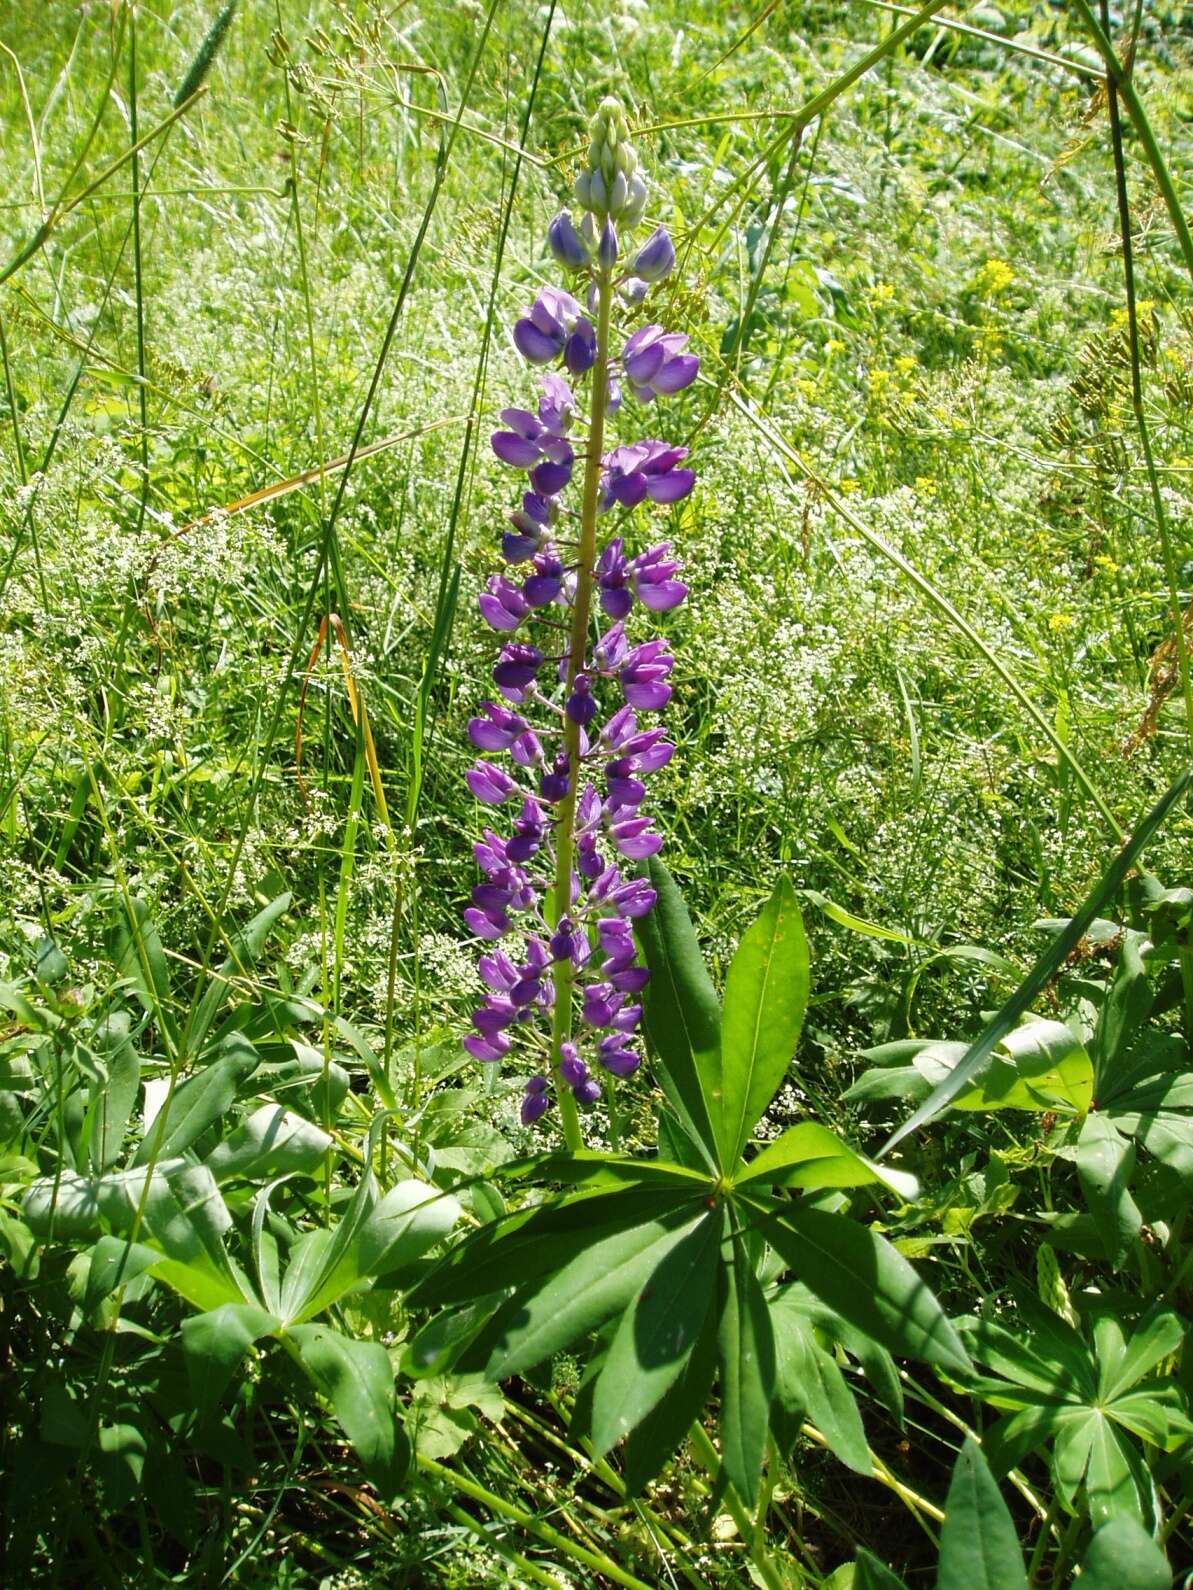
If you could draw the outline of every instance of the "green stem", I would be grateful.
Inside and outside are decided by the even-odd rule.
[[[1178,672],[1185,709],[1186,731],[1193,745],[1193,693],[1175,553],[1157,473],[1144,409],[1130,210],[1119,103],[1119,86],[1109,70],[1106,83],[1125,283],[1131,377],[1132,409],[1143,453],[1153,506],[1159,532],[1173,626]],[[1109,27],[1108,0],[1101,0],[1103,28]]]
[[[1130,75],[1119,60],[1108,38],[1085,0],[1074,0],[1075,8],[1105,64],[1108,77],[1112,80],[1122,99],[1148,161],[1172,222],[1188,272],[1193,278],[1193,236],[1186,221],[1176,189],[1141,102],[1135,91]]]
[[[779,1574],[760,1543],[757,1522],[738,1498],[731,1485],[727,1483],[724,1489],[725,1503],[738,1529],[740,1537],[750,1552],[750,1559],[767,1590],[785,1590],[785,1581]],[[720,1459],[715,1447],[700,1421],[696,1420],[690,1429],[689,1438],[694,1452],[701,1465],[714,1480],[719,1476],[721,1467]]]
[[[570,695],[586,654],[596,552],[596,528],[608,390],[608,358],[612,295],[611,271],[601,266],[598,275],[597,355],[594,365],[589,433],[582,498],[579,564],[570,631],[565,699]],[[580,769],[580,726],[569,717],[565,719],[564,742],[568,765],[568,792],[560,806],[555,832],[556,868],[551,914],[553,926],[569,913],[574,850],[574,827]],[[559,1072],[562,1045],[571,1037],[573,1016],[574,963],[569,958],[556,963],[551,1058],[565,1141],[571,1153],[584,1148],[576,1102]]]
[[[420,1469],[439,1478],[452,1489],[483,1505],[492,1512],[511,1520],[527,1533],[537,1538],[574,1561],[582,1564],[629,1590],[651,1590],[648,1585],[622,1568],[610,1558],[573,1542],[537,1517],[517,1507],[473,1481],[457,1470],[453,1470],[422,1454],[417,1454],[417,1461]]]

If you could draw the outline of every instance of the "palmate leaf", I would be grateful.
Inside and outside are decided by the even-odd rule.
[[[278,1330],[281,1322],[255,1302],[223,1304],[217,1309],[187,1318],[182,1325],[182,1344],[189,1379],[197,1412],[202,1418],[214,1410],[250,1346],[257,1340]]]
[[[1085,1048],[1064,1023],[1035,1018],[1005,1035],[975,1069],[966,1085],[950,1100],[950,1108],[977,1111],[1002,1109],[1059,1110],[1080,1114],[1089,1108],[1093,1087],[1093,1064]],[[955,1042],[928,1046],[913,1058],[912,1066],[933,1089],[947,1080],[969,1052]]]
[[[776,1373],[774,1336],[769,1311],[744,1238],[734,1231],[729,1264],[722,1268],[722,1297],[718,1336],[721,1393],[720,1424],[722,1466],[727,1478],[747,1506],[753,1504],[758,1493]]]
[[[738,1187],[754,1182],[810,1189],[859,1186],[878,1182],[889,1187],[906,1201],[916,1197],[919,1189],[914,1176],[878,1165],[851,1148],[827,1128],[814,1121],[803,1121],[787,1129],[734,1177]]]
[[[978,1445],[968,1437],[958,1455],[947,1495],[945,1519],[941,1529],[937,1590],[1027,1590],[1027,1579],[1013,1519]]]
[[[484,1372],[497,1381],[537,1365],[627,1308],[670,1250],[701,1222],[703,1216],[685,1222],[674,1214],[669,1220],[646,1221],[587,1246],[537,1290],[517,1295],[495,1318]]]
[[[945,1109],[977,1074],[998,1043],[1011,1032],[1064,963],[1107,902],[1117,894],[1143,849],[1189,787],[1193,772],[1183,773],[1142,821],[1099,880],[1079,910],[1039,958],[1028,975],[971,1046],[965,1058],[945,1077],[929,1096],[899,1127],[883,1147],[884,1156],[902,1139]]]
[[[841,1317],[893,1352],[936,1363],[954,1373],[967,1374],[972,1366],[963,1344],[933,1294],[908,1261],[877,1233],[845,1216],[796,1204],[762,1222],[763,1235],[799,1279]]]
[[[247,1118],[241,1126],[215,1148],[204,1162],[219,1183],[239,1177],[253,1179],[300,1173],[310,1174],[319,1167],[332,1145],[331,1136],[305,1118],[276,1105],[264,1105]]]
[[[808,948],[801,916],[790,880],[782,878],[759,916],[741,938],[727,977],[722,1014],[721,1046],[723,1109],[719,1132],[723,1168],[736,1163],[752,1130],[780,1086],[795,1053],[809,994]]]
[[[1083,1120],[1076,1148],[1076,1164],[1078,1176],[1087,1205],[1096,1222],[1104,1244],[1106,1258],[1115,1268],[1120,1264],[1139,1235],[1142,1225],[1142,1216],[1128,1188],[1136,1159],[1134,1145],[1120,1133],[1109,1118],[1092,1112]]]
[[[711,1169],[718,1165],[718,1148],[725,1136],[721,1051],[721,1016],[719,1004],[679,889],[665,866],[653,856],[648,865],[650,883],[657,893],[656,905],[637,927],[651,977],[644,996],[644,1024],[648,1039],[659,1060],[659,1082],[688,1133],[702,1146]]]
[[[387,1506],[395,1499],[411,1459],[410,1446],[397,1417],[393,1372],[386,1349],[378,1343],[352,1339],[321,1325],[301,1325],[290,1328],[286,1334],[297,1350],[302,1367],[321,1394],[327,1399],[337,1420]]]
[[[1128,1585],[1133,1590],[1170,1590],[1173,1576],[1161,1549],[1137,1520],[1128,1514],[1120,1514],[1103,1524],[1094,1533],[1082,1563],[1079,1583],[1083,1590],[1124,1590]]]
[[[679,1241],[669,1246],[648,1275],[618,1325],[593,1393],[591,1436],[596,1455],[603,1455],[657,1405],[681,1374],[704,1327],[715,1294],[722,1229],[721,1211],[710,1211],[688,1227]]]

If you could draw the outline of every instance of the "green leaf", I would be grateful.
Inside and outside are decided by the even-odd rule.
[[[1085,1048],[1064,1023],[1035,1018],[1002,1038],[994,1051],[985,1057],[968,1084],[951,1101],[951,1108],[969,1110],[1018,1109],[1038,1111],[1061,1109],[1079,1114],[1088,1109],[1092,1097],[1093,1067]],[[932,1087],[939,1085],[965,1057],[961,1044],[934,1044],[917,1055],[912,1065]]]
[[[285,1174],[310,1174],[318,1168],[332,1145],[332,1137],[305,1119],[277,1105],[263,1105],[207,1156],[205,1163],[219,1183],[235,1178],[258,1179]]]
[[[774,1390],[776,1347],[770,1314],[743,1238],[736,1231],[731,1238],[731,1261],[722,1274],[723,1295],[718,1332],[721,1394],[720,1421],[722,1467],[726,1476],[746,1505],[752,1507],[757,1497]]]
[[[134,1165],[145,1165],[152,1157],[160,1161],[180,1154],[231,1108],[241,1082],[255,1070],[261,1061],[257,1050],[242,1039],[233,1038],[226,1041],[221,1054],[177,1087],[163,1110],[166,1119],[155,1118],[146,1133],[133,1160]]]
[[[1014,1382],[1046,1397],[1071,1400],[1090,1400],[1096,1393],[1096,1378],[1090,1354],[1076,1332],[1057,1316],[1052,1316],[1056,1327],[1045,1337],[1035,1331],[1028,1333],[1018,1321],[1013,1328],[1006,1328],[991,1320],[969,1317],[956,1321],[956,1327],[973,1358]],[[1035,1314],[1049,1312],[1040,1307]]]
[[[1120,1134],[1112,1122],[1105,1115],[1090,1113],[1083,1121],[1077,1143],[1076,1166],[1085,1200],[1102,1236],[1107,1260],[1115,1267],[1121,1264],[1140,1233],[1143,1218],[1130,1192],[1129,1185],[1135,1162],[1135,1146]]]
[[[906,1582],[865,1549],[859,1549],[855,1564],[851,1590],[907,1590]]]
[[[681,1224],[673,1217],[671,1221],[638,1222],[630,1229],[581,1247],[579,1254],[536,1290],[519,1294],[499,1312],[492,1327],[497,1340],[489,1355],[484,1372],[497,1381],[537,1365],[626,1308],[667,1252],[700,1222]]]
[[[778,1369],[776,1391],[779,1401],[793,1423],[806,1417],[821,1431],[834,1455],[847,1467],[869,1479],[873,1473],[873,1464],[857,1402],[834,1357],[819,1345],[811,1322],[794,1301],[781,1293],[770,1306]]]
[[[284,893],[272,901],[231,939],[227,958],[212,976],[184,1035],[186,1055],[194,1055],[200,1052],[205,1037],[220,1007],[234,987],[234,980],[238,975],[244,977],[256,962],[274,925],[290,906],[290,893]]]
[[[1091,1045],[1095,1058],[1098,1097],[1102,1102],[1107,1083],[1113,1086],[1114,1072],[1124,1065],[1146,1022],[1154,1001],[1153,991],[1146,975],[1141,952],[1144,936],[1127,930],[1123,937],[1117,971],[1100,1012],[1097,1028]]]
[[[1161,1549],[1143,1526],[1130,1514],[1120,1514],[1103,1524],[1093,1535],[1082,1563],[1078,1584],[1085,1590],[1151,1590],[1170,1590],[1173,1576]]]
[[[704,1411],[712,1385],[717,1359],[717,1318],[714,1310],[710,1309],[701,1332],[676,1380],[663,1397],[627,1435],[621,1448],[622,1472],[628,1495],[638,1494],[680,1449],[694,1422]]]
[[[580,1247],[655,1218],[669,1206],[655,1189],[638,1187],[521,1210],[489,1226],[478,1229],[453,1247],[431,1272],[412,1289],[409,1300],[418,1307],[461,1303],[543,1279],[575,1256]],[[675,1208],[691,1200],[687,1193],[675,1196]]]
[[[378,1343],[351,1339],[321,1325],[296,1325],[286,1333],[297,1348],[301,1364],[319,1392],[328,1400],[337,1420],[386,1505],[394,1502],[410,1461],[410,1445],[397,1419],[393,1372],[386,1349]]]
[[[782,877],[762,912],[741,939],[728,973],[723,1004],[721,1037],[723,1108],[720,1130],[722,1165],[727,1170],[736,1164],[756,1122],[760,1119],[786,1074],[797,1046],[809,992],[809,954],[802,920],[790,880]]]
[[[120,1157],[126,1129],[135,1104],[140,1085],[140,1060],[129,1038],[129,1018],[124,1011],[110,1011],[100,1020],[91,1036],[91,1041],[102,1054],[109,1078],[96,1099],[96,1119],[90,1143],[90,1156],[93,1169],[99,1172],[109,1169]]]
[[[176,1028],[170,1011],[171,985],[164,949],[146,901],[135,896],[114,900],[114,916],[109,935],[109,947],[119,977],[130,983],[141,1003],[170,1035],[176,1037]]]
[[[1076,914],[1051,943],[1019,987],[1003,1005],[972,1046],[965,1059],[944,1078],[927,1099],[904,1121],[883,1147],[884,1155],[912,1131],[925,1124],[951,1103],[978,1072],[996,1046],[1015,1026],[1058,972],[1106,903],[1116,896],[1143,849],[1188,788],[1193,770],[1183,773],[1139,825],[1127,844],[1121,849]]]
[[[93,1247],[81,1309],[88,1316],[118,1286],[128,1283],[157,1264],[161,1256],[157,1250],[142,1243],[131,1243],[125,1238],[106,1235],[100,1237]]]
[[[281,1327],[278,1319],[254,1302],[224,1304],[214,1310],[187,1318],[181,1326],[182,1342],[187,1371],[197,1413],[202,1418],[214,1411],[249,1347],[262,1336],[273,1334]]]
[[[301,1286],[290,1287],[289,1271],[283,1293],[283,1308],[287,1321],[308,1321],[362,1282],[375,1280],[414,1261],[445,1236],[460,1216],[458,1200],[423,1182],[411,1179],[398,1182],[366,1212],[346,1215]]]
[[[809,1189],[858,1186],[877,1182],[887,1186],[908,1202],[918,1196],[918,1183],[912,1175],[881,1167],[851,1148],[827,1128],[814,1121],[803,1121],[789,1128],[770,1144],[734,1178],[738,1186],[760,1181],[776,1185]]]
[[[1184,1321],[1172,1310],[1158,1307],[1145,1316],[1132,1334],[1112,1374],[1103,1373],[1100,1378],[1099,1395],[1108,1402],[1114,1401],[1141,1380],[1164,1359],[1174,1354],[1181,1348],[1185,1331]]]
[[[644,1281],[622,1316],[594,1390],[590,1436],[597,1456],[603,1455],[644,1418],[680,1376],[705,1323],[714,1296],[721,1236],[721,1212],[711,1211],[688,1228],[679,1241],[667,1247]]]
[[[958,1455],[947,1495],[945,1519],[941,1531],[937,1590],[1027,1590],[1027,1580],[1014,1522],[978,1445],[968,1437]]]
[[[762,1232],[784,1261],[812,1291],[845,1319],[890,1351],[917,1357],[964,1375],[972,1368],[964,1347],[931,1291],[906,1259],[878,1234],[846,1217],[797,1204],[765,1222]]]
[[[101,1224],[124,1236],[137,1229],[141,1241],[157,1248],[160,1255],[152,1271],[200,1309],[211,1309],[224,1302],[244,1300],[221,1240],[232,1219],[207,1168],[177,1160],[159,1165],[152,1175],[140,1167],[88,1180],[67,1171],[59,1179],[43,1178],[28,1188],[22,1207],[23,1219],[43,1241],[53,1231],[57,1240],[99,1237]]]
[[[656,905],[637,925],[644,955],[652,974],[644,995],[644,1023],[647,1037],[658,1058],[661,1085],[691,1136],[704,1147],[710,1166],[717,1167],[717,1145],[723,1138],[720,1008],[679,888],[663,864],[653,856],[648,864],[650,882],[657,892]]]
[[[1117,1513],[1131,1513],[1143,1519],[1150,1518],[1151,1481],[1147,1468],[1134,1447],[1101,1409],[1092,1409],[1088,1416],[1088,1464],[1085,1475],[1086,1492],[1091,1521],[1095,1527]],[[1058,1462],[1060,1443],[1058,1439],[1057,1448]]]

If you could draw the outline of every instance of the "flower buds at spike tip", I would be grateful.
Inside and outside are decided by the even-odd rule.
[[[601,220],[612,219],[630,228],[640,220],[646,201],[646,185],[638,170],[637,156],[630,141],[628,122],[619,101],[611,97],[604,99],[590,123],[590,140],[585,168],[577,178],[574,189],[575,202]]]
[[[651,283],[658,282],[667,276],[674,267],[676,260],[675,249],[667,228],[660,224],[635,257],[630,268],[633,275]]]
[[[590,249],[583,236],[574,228],[569,211],[564,210],[559,212],[549,224],[547,232],[548,247],[558,264],[565,269],[578,269],[589,265],[591,256]]]

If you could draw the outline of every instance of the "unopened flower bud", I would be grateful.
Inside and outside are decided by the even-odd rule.
[[[575,269],[580,268],[589,264],[590,254],[589,249],[584,240],[574,227],[569,212],[565,210],[559,212],[549,224],[547,232],[548,246],[553,256],[562,267]]]
[[[673,269],[676,259],[675,249],[666,226],[659,225],[631,263],[632,274],[651,283],[661,280]]]

